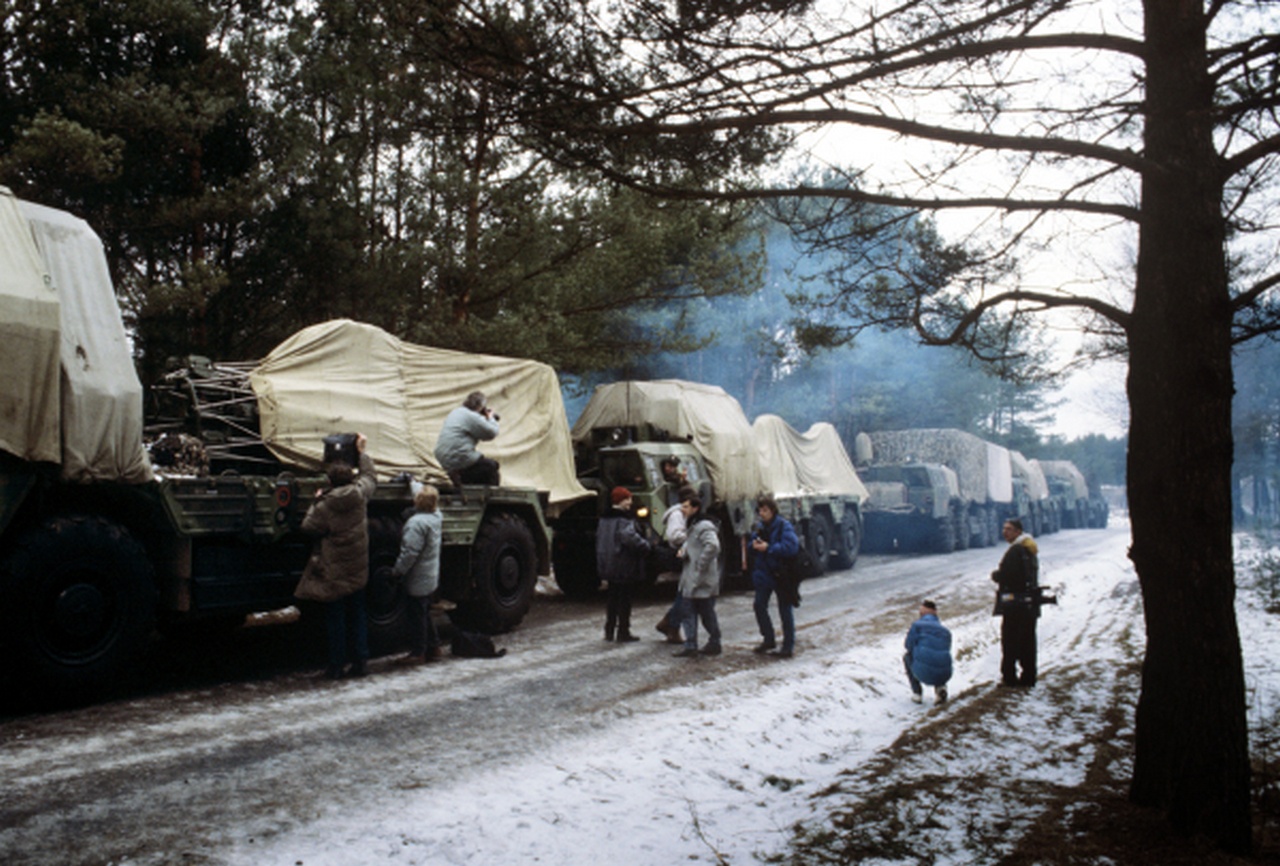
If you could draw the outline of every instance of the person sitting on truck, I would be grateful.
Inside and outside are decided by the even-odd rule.
[[[374,460],[366,453],[367,437],[357,433],[355,441],[359,469],[345,459],[330,460],[323,467],[332,487],[319,489],[301,524],[302,531],[319,537],[318,550],[310,557],[295,593],[299,599],[324,602],[328,651],[327,676],[332,679],[364,676],[369,655],[365,589],[368,579],[368,526],[366,505],[377,488]],[[350,668],[344,671],[349,655],[352,660]]]
[[[663,541],[653,548],[659,574],[678,573],[682,570],[682,564],[678,556],[678,551],[685,543],[687,536],[687,525],[684,513],[680,507],[681,503],[696,495],[696,490],[686,485],[679,489],[679,502],[669,507],[663,515]],[[673,604],[656,626],[656,630],[665,635],[667,643],[683,643],[679,622],[681,622],[681,597],[678,590]]]
[[[760,521],[751,539],[751,547],[753,551],[752,580],[755,591],[754,610],[762,641],[752,650],[757,653],[764,653],[777,649],[777,655],[790,658],[794,652],[795,637],[794,608],[797,601],[793,587],[789,592],[779,579],[787,561],[798,555],[801,544],[792,524],[780,515],[776,498],[766,494],[757,498],[757,511]],[[783,633],[782,647],[777,648],[775,632],[769,611],[770,596],[776,594]]]
[[[632,511],[632,494],[626,487],[617,486],[611,492],[612,509],[599,520],[596,540],[597,568],[599,577],[608,583],[607,615],[604,634],[606,641],[629,642],[640,640],[630,630],[633,588],[644,579],[646,558],[650,550],[650,542],[640,533]]]
[[[684,564],[679,585],[682,623],[685,641],[683,649],[673,655],[677,657],[691,657],[699,655],[717,655],[721,653],[721,633],[715,608],[720,582],[719,556],[720,552],[719,532],[715,522],[704,512],[701,499],[695,495],[679,504],[685,515],[688,532],[686,540],[679,554]],[[698,618],[709,633],[707,642],[700,651],[697,644]]]
[[[499,434],[499,417],[487,404],[487,398],[482,391],[473,391],[466,398],[462,406],[455,408],[447,415],[440,431],[434,453],[441,466],[455,482],[499,486],[499,462],[481,455],[477,447],[478,442],[493,440]]]
[[[436,488],[411,479],[409,483],[414,497],[414,512],[403,527],[399,553],[391,572],[398,577],[407,576],[405,586],[411,613],[410,617],[411,635],[409,653],[396,662],[403,665],[418,665],[438,660],[441,656],[440,642],[431,614],[431,598],[439,584],[441,543],[443,522],[438,507],[439,492]]]

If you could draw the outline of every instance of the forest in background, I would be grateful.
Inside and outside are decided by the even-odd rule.
[[[487,58],[486,32],[454,27],[447,4],[239,2],[171,0],[42,3],[6,2],[0,24],[0,181],[21,196],[83,215],[103,237],[145,381],[156,378],[170,357],[196,354],[235,360],[258,357],[299,327],[342,315],[373,323],[414,342],[471,351],[513,354],[549,362],[567,378],[570,412],[592,382],[612,377],[680,377],[720,384],[740,399],[750,416],[774,411],[800,430],[819,419],[833,422],[848,443],[858,430],[926,426],[961,427],[1033,455],[1073,458],[1098,483],[1123,484],[1125,442],[1092,435],[1071,443],[1039,434],[1054,411],[1050,359],[1033,358],[1034,375],[1012,382],[957,349],[920,346],[908,332],[865,330],[852,340],[805,341],[802,330],[825,313],[795,298],[821,296],[823,274],[864,256],[828,251],[816,255],[759,206],[652,200],[581,167],[565,167],[543,157],[500,90],[487,92],[439,53]],[[1277,347],[1267,342],[1237,356],[1237,475],[1274,486],[1280,407],[1271,378]],[[927,231],[913,237],[916,255],[932,255],[945,244]]]

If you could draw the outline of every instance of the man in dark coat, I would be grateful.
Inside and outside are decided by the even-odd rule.
[[[301,599],[324,602],[329,654],[328,676],[335,679],[343,676],[348,654],[348,638],[353,660],[347,676],[364,676],[369,655],[365,595],[368,578],[368,527],[366,506],[377,487],[374,461],[365,451],[368,439],[362,434],[357,434],[358,469],[341,458],[327,463],[324,468],[332,487],[320,490],[300,525],[303,531],[319,538],[318,551],[309,561],[295,593]]]
[[[1020,520],[1010,519],[1003,524],[1002,533],[1009,546],[1001,560],[999,567],[991,576],[998,586],[994,614],[1002,617],[1001,637],[1002,645],[1002,659],[1001,663],[1002,685],[1009,687],[1033,687],[1037,677],[1037,650],[1036,621],[1039,616],[1038,575],[1038,547],[1033,538],[1024,532]]]
[[[611,510],[599,520],[597,531],[597,568],[599,577],[608,583],[607,616],[605,630],[605,641],[630,642],[640,640],[630,630],[633,588],[644,579],[646,558],[650,550],[650,542],[641,535],[631,512],[632,496],[627,488],[619,486],[611,491]]]

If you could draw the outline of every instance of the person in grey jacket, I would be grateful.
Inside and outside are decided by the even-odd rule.
[[[374,462],[366,452],[367,436],[357,434],[358,470],[344,460],[333,460],[324,466],[331,488],[317,490],[315,502],[311,505],[301,524],[302,531],[319,538],[318,550],[310,558],[295,593],[299,599],[324,602],[329,661],[326,676],[335,679],[344,675],[349,643],[353,660],[347,676],[364,676],[369,655],[365,590],[368,579],[368,527],[366,506],[377,487]]]
[[[605,641],[631,642],[640,640],[631,631],[632,594],[635,586],[644,579],[647,556],[651,548],[650,542],[639,532],[636,519],[631,512],[632,494],[626,487],[618,486],[611,491],[612,508],[598,522],[596,546],[598,576],[608,584],[608,596]]]
[[[695,495],[682,502],[680,506],[686,517],[687,538],[680,555],[683,565],[679,586],[682,620],[685,641],[683,649],[675,653],[675,657],[691,657],[699,654],[718,655],[721,651],[721,633],[715,609],[720,583],[719,555],[721,550],[718,529],[714,521],[704,513],[701,499]],[[700,652],[697,643],[697,628],[699,618],[708,633],[708,640]]]
[[[414,496],[415,511],[403,527],[399,554],[392,570],[396,577],[406,577],[405,586],[410,607],[412,634],[409,653],[396,662],[402,665],[416,665],[438,660],[441,655],[439,639],[431,615],[431,597],[439,586],[442,528],[442,516],[437,509],[439,496],[437,488],[410,479],[410,486]]]
[[[487,399],[483,392],[473,391],[467,397],[463,405],[452,410],[446,417],[438,437],[434,453],[442,468],[453,477],[455,472],[462,483],[480,484],[499,486],[499,462],[483,456],[477,447],[478,442],[493,440],[499,434],[499,417],[487,404]]]

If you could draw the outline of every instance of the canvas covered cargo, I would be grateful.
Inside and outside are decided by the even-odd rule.
[[[143,412],[142,392],[100,239],[85,221],[64,212],[19,200],[0,187],[0,248],[6,276],[0,295],[0,363],[5,371],[0,399],[0,447],[23,459],[59,463],[62,479],[75,482],[107,481],[144,482],[153,478],[142,444]]]
[[[766,414],[756,418],[752,425],[764,488],[779,496],[817,493],[854,496],[861,502],[868,498],[868,491],[859,478],[835,428],[828,422],[818,422],[802,435],[778,415]]]
[[[1055,478],[1066,482],[1070,484],[1077,499],[1088,499],[1089,495],[1087,483],[1082,473],[1071,461],[1059,460],[1045,460],[1041,461],[1031,461],[1039,466],[1046,478]]]
[[[479,444],[481,452],[501,463],[502,485],[549,491],[550,513],[589,494],[576,480],[568,424],[556,375],[550,366],[533,361],[431,348],[405,342],[374,326],[347,320],[334,320],[301,330],[278,346],[250,372],[250,382],[257,397],[263,443],[283,462],[319,469],[323,454],[323,436],[341,432],[363,432],[384,480],[404,470],[443,482],[448,478],[433,455],[435,442],[447,413],[461,405],[470,391],[482,390],[501,419],[499,437]]]
[[[915,462],[941,463],[956,471],[962,497],[977,502],[1009,503],[1013,501],[1012,468],[1008,449],[988,442],[972,434],[956,429],[913,429],[870,433],[875,464]]]
[[[752,499],[763,489],[752,429],[738,401],[720,387],[678,380],[628,381],[597,386],[572,429],[573,442],[590,443],[592,430],[600,428],[650,426],[664,430],[673,437],[691,442],[704,457],[718,497],[726,501]]]
[[[1014,476],[1022,479],[1026,483],[1029,496],[1034,501],[1046,499],[1050,495],[1048,485],[1041,467],[1034,461],[1029,460],[1018,451],[1010,450],[1009,452]]]

